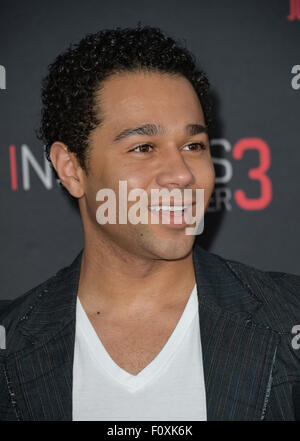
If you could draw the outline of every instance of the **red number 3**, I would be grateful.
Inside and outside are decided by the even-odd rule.
[[[245,150],[256,149],[259,154],[259,167],[253,168],[249,170],[248,175],[250,179],[257,180],[260,182],[261,188],[261,194],[259,198],[248,198],[243,190],[240,189],[236,190],[234,196],[237,204],[242,208],[246,210],[260,210],[265,208],[270,202],[272,198],[272,183],[269,177],[264,173],[269,169],[271,161],[270,149],[267,143],[263,140],[259,138],[243,138],[234,145],[233,152],[233,158],[239,160],[242,158]]]

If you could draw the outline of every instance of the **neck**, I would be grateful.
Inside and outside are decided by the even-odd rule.
[[[192,251],[184,258],[172,261],[146,258],[131,254],[125,250],[119,248],[115,243],[107,242],[102,238],[90,241],[85,239],[85,244],[82,258],[78,294],[81,302],[87,311],[107,310],[121,311],[125,313],[130,309],[146,308],[153,311],[164,308],[172,307],[186,300],[191,292],[195,282]]]

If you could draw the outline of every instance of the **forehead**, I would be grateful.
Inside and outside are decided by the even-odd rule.
[[[202,108],[198,97],[191,83],[183,76],[175,76],[168,74],[153,72],[144,72],[124,73],[116,74],[106,79],[97,95],[97,102],[104,122],[116,128],[120,128],[124,124],[141,122],[148,122],[153,119],[158,120],[164,125],[177,123],[181,125],[192,120],[200,122],[204,122],[204,118]]]

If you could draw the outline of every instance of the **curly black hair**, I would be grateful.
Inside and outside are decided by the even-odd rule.
[[[79,43],[72,45],[63,53],[58,55],[54,62],[48,66],[49,72],[42,82],[42,101],[41,124],[36,136],[44,142],[46,157],[51,164],[50,155],[51,146],[56,140],[65,143],[70,151],[75,154],[81,167],[88,173],[89,136],[92,130],[101,124],[98,110],[95,101],[96,92],[100,90],[104,80],[115,73],[124,72],[134,72],[139,70],[156,71],[173,75],[181,75],[187,78],[193,86],[200,100],[203,110],[206,124],[210,127],[212,106],[208,79],[204,72],[197,69],[194,56],[187,49],[165,34],[159,28],[139,25],[134,28],[119,28],[103,30],[96,33],[86,35]],[[54,174],[58,177],[56,172],[51,163]]]

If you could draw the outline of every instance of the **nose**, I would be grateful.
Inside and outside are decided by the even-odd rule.
[[[172,188],[176,187],[181,188],[185,188],[193,183],[194,177],[190,169],[186,163],[180,151],[176,148],[172,149],[169,149],[167,153],[161,158],[162,164],[156,179],[159,186],[166,188]]]

